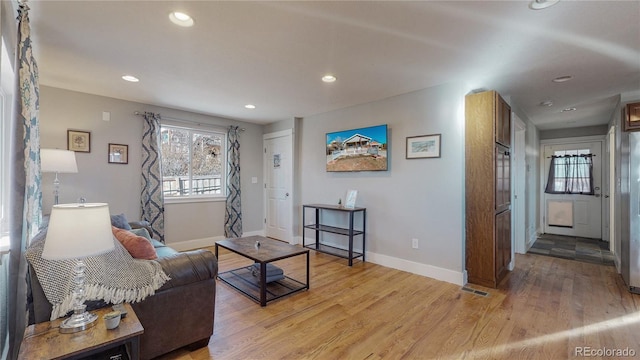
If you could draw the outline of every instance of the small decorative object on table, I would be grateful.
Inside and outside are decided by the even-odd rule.
[[[121,313],[118,311],[111,311],[103,316],[105,323],[106,328],[111,330],[116,328],[119,326],[121,317]]]
[[[351,209],[355,208],[355,205],[358,191],[356,190],[349,190],[347,193],[347,194],[344,206],[346,208]]]

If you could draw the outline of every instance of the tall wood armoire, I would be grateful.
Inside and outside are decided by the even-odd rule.
[[[496,288],[508,271],[508,266],[511,260],[511,218],[510,201],[511,193],[510,150],[511,128],[511,108],[496,91],[485,91],[467,95],[465,99],[465,109],[466,125],[465,129],[466,221],[466,268],[469,282],[489,287]]]

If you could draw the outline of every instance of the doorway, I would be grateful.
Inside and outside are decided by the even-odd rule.
[[[288,242],[293,244],[293,233],[292,224],[293,222],[292,195],[293,174],[292,170],[293,166],[292,151],[293,146],[292,139],[292,129],[281,131],[263,135],[264,147],[264,172],[265,182],[264,186],[265,208],[265,236]]]
[[[556,144],[543,144],[543,162],[542,196],[541,209],[544,233],[551,234],[598,239],[602,239],[602,199],[601,195],[602,179],[602,141],[593,141],[589,142],[580,142]],[[547,185],[552,156],[574,156],[586,155],[592,159],[592,176],[594,195],[588,195],[576,193],[567,194],[551,193],[545,193],[543,188]]]

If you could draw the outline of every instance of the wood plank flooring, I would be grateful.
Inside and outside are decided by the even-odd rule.
[[[179,350],[163,356],[162,360],[247,359],[559,359],[577,358],[576,347],[590,347],[592,351],[604,349],[629,349],[640,355],[640,295],[629,294],[614,267],[530,254],[516,256],[516,267],[496,290],[473,285],[468,286],[489,293],[486,297],[463,291],[455,285],[369,263],[356,262],[351,268],[346,265],[346,260],[311,251],[311,289],[270,303],[264,308],[223,283],[218,281],[214,333],[208,346],[195,351]],[[304,259],[300,257],[277,262],[289,275],[304,277]],[[219,266],[222,272],[248,263],[239,256],[227,252],[220,254]]]

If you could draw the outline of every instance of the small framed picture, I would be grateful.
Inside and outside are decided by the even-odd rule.
[[[108,163],[121,164],[128,164],[128,145],[108,143]]]
[[[640,102],[635,103],[630,103],[626,105],[626,113],[625,124],[624,131],[636,131],[640,130]]]
[[[67,134],[68,150],[79,152],[84,152],[89,153],[91,149],[90,142],[91,138],[91,134],[89,131],[73,130],[67,130]]]
[[[432,134],[430,135],[425,135],[409,137],[406,138],[406,159],[433,158],[439,158],[441,149],[441,134]]]
[[[347,208],[351,209],[355,208],[355,205],[357,197],[358,191],[356,190],[348,190],[345,198],[345,202],[344,207]]]

